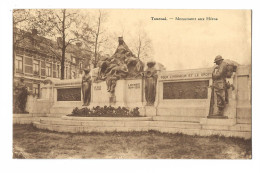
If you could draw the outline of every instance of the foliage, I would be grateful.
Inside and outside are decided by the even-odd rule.
[[[140,116],[139,108],[137,107],[131,110],[128,109],[124,107],[121,107],[115,108],[111,106],[103,106],[105,107],[96,106],[91,109],[87,108],[88,107],[80,109],[77,107],[73,109],[72,114],[71,114],[67,116],[72,116],[89,117],[136,117]]]

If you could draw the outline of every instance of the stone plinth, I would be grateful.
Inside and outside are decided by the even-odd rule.
[[[145,115],[149,117],[156,116],[157,114],[157,109],[155,107],[151,106],[146,106],[144,107],[145,113]]]
[[[91,102],[90,106],[92,107],[93,106],[106,106],[104,105],[108,106],[110,102],[109,99],[111,95],[112,94],[107,91],[107,86],[105,81],[101,81],[103,82],[93,82],[92,85],[91,98]]]
[[[121,107],[126,107],[126,103],[125,92],[126,86],[125,88],[126,84],[126,80],[118,80],[116,86],[114,95],[115,97],[115,101],[114,106],[116,107],[120,106]]]
[[[141,79],[129,79],[131,80],[126,80],[125,91],[125,100],[127,107],[133,108],[136,107],[142,108],[144,104],[145,100],[144,99],[144,81]]]
[[[226,126],[231,126],[236,124],[236,119],[219,118],[212,118],[214,119],[210,118],[202,118],[200,122],[200,124],[206,125],[204,124],[211,125]]]

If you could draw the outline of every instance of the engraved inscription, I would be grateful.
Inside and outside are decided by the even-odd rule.
[[[94,86],[94,90],[101,90],[101,86]]]
[[[57,101],[81,101],[81,88],[69,88],[67,89],[57,89]]]
[[[205,72],[201,72],[203,73],[190,73],[184,74],[186,73],[180,74],[172,74],[162,75],[160,76],[160,80],[166,80],[179,79],[186,78],[184,79],[191,78],[207,78],[211,76],[211,73]]]
[[[128,89],[136,89],[140,88],[140,83],[137,83],[133,84],[128,84]]]
[[[209,82],[208,80],[206,81],[198,81],[180,82],[167,82],[163,83],[163,99],[207,99],[208,97],[208,90]]]

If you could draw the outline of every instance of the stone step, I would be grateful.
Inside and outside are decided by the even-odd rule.
[[[49,113],[45,115],[48,117],[59,118],[60,118],[68,114],[64,113]]]
[[[252,119],[250,118],[245,119],[247,118],[240,119],[242,118],[237,118],[237,123],[240,124],[252,124]]]
[[[178,122],[154,121],[148,121],[128,120],[115,121],[111,120],[110,121],[104,120],[99,120],[97,121],[93,120],[89,121],[69,120],[65,120],[59,119],[53,120],[41,119],[40,123],[42,124],[59,125],[78,126],[82,126],[99,127],[165,127],[178,128],[193,129],[197,129],[201,128],[201,125],[198,123]]]
[[[176,107],[166,108],[161,107],[157,108],[157,115],[162,116],[189,116],[187,117],[193,116],[200,117],[204,117],[208,114],[208,110],[207,108],[197,107],[188,107],[190,108],[184,107]]]
[[[13,114],[13,118],[21,118],[36,117],[47,117],[47,114],[45,113],[31,113],[27,114]]]
[[[52,107],[50,110],[50,114],[66,114],[64,115],[68,114],[71,114],[73,110],[75,107]]]
[[[35,117],[47,117],[48,116],[47,113],[32,113],[32,116]]]
[[[31,114],[13,114],[14,119],[15,118],[24,117],[33,117],[33,114],[29,113]]]
[[[84,117],[68,116],[63,116],[60,118],[67,120],[71,120],[88,121],[149,121],[154,119],[151,117]]]
[[[251,132],[252,130],[252,125],[250,124],[237,124],[235,125],[230,127],[229,129],[233,131],[244,131]]]
[[[227,125],[202,125],[202,129],[211,130],[229,130],[229,126]]]
[[[228,125],[215,125],[207,124],[203,124],[202,127],[202,129],[215,130],[224,130],[235,131],[246,132],[250,132],[252,131],[252,127],[251,124],[240,124],[230,125],[232,126]]]
[[[13,124],[30,124],[34,122],[39,122],[40,121],[40,117],[17,117],[19,118],[15,117],[13,119]]]
[[[228,131],[223,130],[219,130],[213,131],[215,130],[199,129],[183,129],[179,128],[159,127],[101,127],[81,126],[73,126],[44,124],[38,122],[34,122],[33,125],[38,128],[41,129],[45,129],[58,132],[67,132],[71,133],[86,132],[109,132],[118,131],[122,132],[141,131],[156,130],[161,132],[170,133],[181,133],[189,135],[197,135],[204,136],[217,135],[229,137],[238,137],[248,139],[252,138],[251,137],[251,132]]]
[[[198,122],[199,124],[201,117],[197,117],[191,116],[192,117],[184,116],[154,116],[153,119],[155,121],[167,121],[182,122]]]
[[[173,128],[177,128],[192,129],[200,129],[201,127],[202,126],[198,123],[186,122],[175,122],[159,121],[151,121],[149,125],[149,126],[154,127],[160,127]]]

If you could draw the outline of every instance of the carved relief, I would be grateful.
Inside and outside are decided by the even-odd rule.
[[[57,101],[81,101],[81,88],[69,88],[67,89],[57,89]]]
[[[208,97],[208,90],[209,82],[208,80],[206,81],[198,81],[180,82],[167,82],[163,83],[163,99],[207,99]]]

